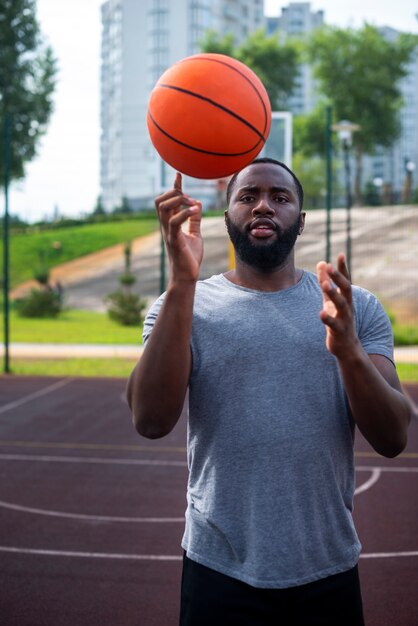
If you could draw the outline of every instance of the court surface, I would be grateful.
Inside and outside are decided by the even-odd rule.
[[[187,475],[184,418],[167,438],[155,441],[144,440],[135,433],[124,397],[125,381],[120,379],[39,378],[2,376],[0,382],[0,624],[6,626],[176,626],[178,618],[178,595],[181,573],[181,551]],[[411,426],[408,448],[399,458],[388,460],[377,456],[359,435],[356,442],[357,490],[355,501],[355,518],[363,549],[360,567],[367,626],[416,626],[418,622],[416,595],[418,583],[418,424],[415,419]],[[418,401],[418,386],[409,386],[409,391]]]

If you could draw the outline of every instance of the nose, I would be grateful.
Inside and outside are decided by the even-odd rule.
[[[268,197],[265,196],[261,196],[258,201],[253,208],[252,212],[254,216],[265,215],[270,215],[270,216],[275,214],[274,210],[270,204]]]

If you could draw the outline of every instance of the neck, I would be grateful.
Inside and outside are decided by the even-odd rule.
[[[293,286],[299,281],[302,275],[302,270],[295,267],[293,250],[286,260],[284,264],[270,270],[263,270],[244,264],[237,256],[235,269],[225,273],[225,277],[233,283],[240,286],[259,291],[263,291],[270,292],[282,290]]]

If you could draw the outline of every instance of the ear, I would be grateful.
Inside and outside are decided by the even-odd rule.
[[[302,212],[300,213],[299,222],[299,230],[298,234],[301,235],[303,232],[305,225],[306,212]]]

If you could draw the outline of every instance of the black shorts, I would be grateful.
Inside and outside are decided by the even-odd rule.
[[[180,626],[364,626],[360,586],[357,566],[351,570],[301,586],[282,589],[259,589],[199,564],[184,556],[181,596]]]

